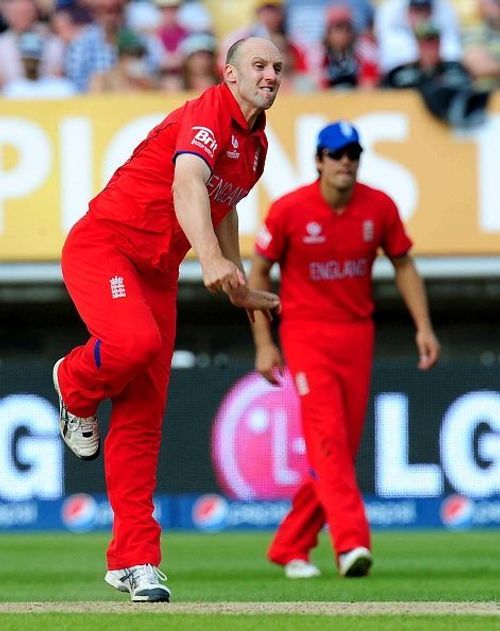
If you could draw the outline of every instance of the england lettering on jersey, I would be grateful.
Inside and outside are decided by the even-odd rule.
[[[311,262],[309,265],[309,273],[311,281],[334,280],[341,280],[347,278],[363,277],[367,275],[369,270],[368,261],[366,258],[358,258],[360,259],[348,260],[341,262],[336,260],[332,260],[320,262]]]
[[[206,184],[209,195],[209,197],[218,203],[233,207],[241,200],[248,195],[249,191],[226,180],[214,174],[209,179]]]

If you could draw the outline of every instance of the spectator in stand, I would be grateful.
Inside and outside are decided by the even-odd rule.
[[[118,60],[114,66],[105,72],[93,74],[90,80],[89,91],[97,93],[110,92],[134,92],[154,89],[156,85],[153,77],[149,71],[147,63],[147,50],[141,39],[131,31],[122,31],[118,36],[117,42]]]
[[[182,75],[182,89],[184,90],[200,92],[219,83],[221,78],[217,69],[217,43],[215,37],[207,33],[193,33],[184,40],[181,46],[181,50],[183,57],[181,77]]]
[[[64,4],[56,9],[52,17],[51,24],[54,33],[58,37],[64,48],[64,54],[63,71],[66,76],[70,75],[67,68],[68,60],[71,56],[70,52],[74,41],[80,36],[86,26],[88,26],[92,21],[91,15],[86,9],[79,5],[75,4]]]
[[[87,10],[76,4],[70,4],[56,9],[51,20],[52,28],[55,33],[64,44],[66,46],[70,45],[72,41],[76,39],[78,35],[82,32],[83,28],[92,22],[92,18]]]
[[[385,77],[400,67],[419,62],[419,48],[417,39],[415,35],[415,27],[418,23],[431,21],[440,33],[440,57],[443,62],[460,62],[462,55],[460,27],[456,13],[451,3],[447,0],[385,0],[377,9],[375,16],[374,30],[379,49],[379,61],[381,73]]]
[[[0,36],[0,86],[8,82],[24,77],[24,66],[19,46],[19,40],[22,34],[28,32],[38,33],[44,40],[43,54],[39,64],[40,76],[57,76],[62,74],[64,52],[64,48],[61,42],[49,32],[47,28],[39,22],[36,6],[32,0],[3,0],[2,9],[3,16],[8,27]]]
[[[93,74],[106,72],[117,63],[118,56],[117,43],[120,33],[127,30],[125,22],[125,8],[126,0],[92,0],[92,15],[94,19],[94,23],[87,26],[72,42],[67,51],[66,70],[68,77],[73,81],[80,92],[86,92],[89,88],[90,80]],[[148,71],[152,73],[156,70],[157,55],[155,42],[151,39],[145,37],[144,42],[147,52]]]
[[[173,85],[181,85],[180,77],[183,60],[181,46],[184,41],[189,35],[189,31],[179,23],[179,11],[182,0],[154,0],[161,13],[160,24],[158,32],[158,36],[161,41],[164,53],[161,63],[162,76],[169,79],[169,75],[173,75],[170,79],[178,80]]]
[[[302,50],[293,44],[287,36],[283,33],[276,33],[269,37],[280,51],[284,60],[284,67],[280,91],[309,92],[318,89],[318,83],[308,70],[306,57]]]
[[[444,61],[441,56],[441,37],[439,29],[431,21],[415,23],[414,30],[418,51],[418,61],[398,67],[388,74],[385,80],[388,86],[399,88],[414,88],[418,89],[429,111],[439,119],[454,127],[472,127],[484,123],[489,92],[475,89],[471,77],[462,63],[458,61]]]
[[[230,33],[222,43],[219,52],[219,66],[223,67],[225,58],[227,51],[234,42],[247,37],[260,37],[271,40],[274,35],[283,35],[285,32],[285,12],[282,0],[258,0],[255,4],[255,19],[253,23],[242,29],[241,28]]]
[[[367,36],[356,32],[351,11],[348,5],[333,5],[327,15],[326,33],[323,45],[323,57],[321,67],[322,74],[320,84],[325,88],[345,89],[356,87],[375,87],[378,83],[379,77],[377,61],[377,51],[375,43]]]
[[[3,98],[18,99],[57,99],[69,97],[75,94],[76,90],[72,83],[67,78],[52,76],[42,76],[40,72],[41,61],[43,57],[45,44],[44,39],[41,35],[35,32],[26,32],[19,35],[18,45],[24,72],[24,76],[5,83],[2,93]]]
[[[464,64],[474,79],[476,87],[491,90],[500,89],[500,0],[478,0],[478,9],[481,20],[480,24],[467,30],[464,35]]]
[[[324,37],[328,11],[337,4],[347,4],[351,11],[356,33],[366,33],[371,31],[374,13],[373,7],[370,0],[287,0],[287,32],[290,38],[300,46],[306,49],[311,45],[316,46],[322,41]]]
[[[214,33],[214,27],[212,15],[210,11],[207,7],[204,0],[183,0],[179,9],[178,22],[182,26],[190,33]],[[237,0],[239,4],[241,0]]]
[[[258,0],[256,3],[256,20],[254,24],[250,26],[250,30],[253,35],[258,34],[268,39],[275,33],[285,33],[285,9],[283,0]]]

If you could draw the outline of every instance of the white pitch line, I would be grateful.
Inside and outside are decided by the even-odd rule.
[[[500,604],[495,602],[348,602],[318,602],[314,601],[294,602],[206,602],[158,603],[100,602],[0,602],[0,614],[5,613],[19,614],[54,613],[99,614],[108,613],[118,614],[129,613],[139,614],[144,613],[175,614],[226,614],[257,615],[290,614],[333,616],[416,615],[464,616],[462,615],[500,616]]]

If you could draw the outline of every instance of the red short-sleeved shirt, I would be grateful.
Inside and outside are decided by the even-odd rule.
[[[383,192],[359,183],[355,184],[353,196],[342,214],[337,214],[322,198],[318,180],[282,197],[273,203],[257,238],[256,250],[259,255],[279,263],[281,272],[282,319],[317,319],[335,321],[346,321],[370,317],[374,308],[372,294],[372,267],[379,247],[390,257],[403,256],[413,244],[406,233],[394,202]]]
[[[264,132],[266,116],[262,113],[253,129],[249,129],[240,107],[227,86],[223,84],[208,89],[198,98],[188,101],[170,114],[152,130],[144,141],[137,146],[129,160],[117,170],[102,192],[90,202],[90,213],[101,220],[110,221],[140,250],[142,245],[147,249],[147,259],[153,261],[168,258],[165,265],[177,265],[191,247],[176,219],[171,188],[173,182],[175,157],[181,153],[192,153],[202,158],[213,172],[207,184],[214,227],[242,199],[246,196],[262,174],[267,151],[267,140]]]

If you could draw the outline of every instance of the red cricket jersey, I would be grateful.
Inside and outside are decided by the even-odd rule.
[[[266,119],[263,112],[252,129],[249,129],[240,107],[227,86],[222,84],[206,90],[200,97],[189,101],[171,113],[151,131],[145,140],[137,146],[129,160],[116,171],[104,189],[90,203],[90,213],[99,219],[113,222],[117,230],[125,235],[138,254],[154,264],[170,267],[180,264],[190,246],[175,216],[172,191],[175,157],[181,153],[191,153],[203,158],[212,172],[207,184],[213,223],[215,227],[234,206],[248,194],[262,174],[267,152],[267,141],[264,131]]]
[[[372,293],[372,267],[379,247],[390,257],[403,256],[413,245],[405,231],[396,206],[389,196],[383,192],[356,182],[352,198],[342,214],[338,215],[322,197],[318,180],[280,198],[273,203],[257,238],[256,250],[259,255],[279,263],[281,272],[282,319],[304,319],[346,321],[370,317],[374,308]]]

